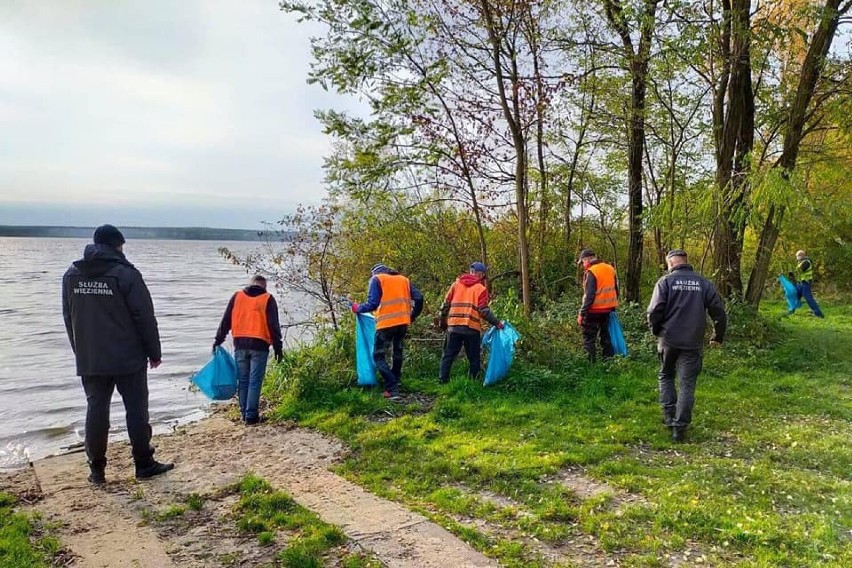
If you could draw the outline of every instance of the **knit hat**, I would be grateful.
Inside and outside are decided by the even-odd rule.
[[[667,253],[666,258],[667,260],[673,257],[682,257],[686,258],[688,256],[686,252],[682,249],[673,249]]]
[[[382,263],[378,263],[373,266],[371,270],[371,275],[375,275],[382,272],[389,272],[390,268],[384,264]]]
[[[470,270],[483,273],[487,272],[487,268],[485,264],[477,261],[477,262],[472,263],[470,266]]]
[[[115,226],[108,224],[100,225],[94,232],[93,239],[94,244],[103,244],[115,248],[116,248],[126,243],[125,239],[122,233]]]

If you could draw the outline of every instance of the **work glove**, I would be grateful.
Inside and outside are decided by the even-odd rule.
[[[275,358],[276,362],[281,362],[283,358],[283,351],[281,350],[276,350],[275,353]]]
[[[499,321],[496,325],[495,327],[499,330],[503,330],[505,326],[503,321]]]
[[[356,314],[359,312],[357,311],[359,306],[357,302],[353,302],[350,306],[352,313]]]
[[[446,318],[440,318],[439,321],[439,326],[441,330],[446,331],[448,328],[448,322]]]
[[[579,326],[583,326],[584,322],[584,316],[580,314],[580,315],[577,316],[577,323]]]
[[[216,351],[220,344],[214,342],[212,348],[212,352],[215,356]]]

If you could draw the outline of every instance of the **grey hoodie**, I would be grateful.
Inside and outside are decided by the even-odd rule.
[[[712,340],[722,342],[726,331],[727,319],[724,304],[712,283],[694,271],[690,264],[682,264],[670,270],[668,274],[658,280],[647,310],[648,322],[652,332],[666,346],[683,349],[700,349],[703,345],[706,322],[706,313],[708,311],[714,323],[714,333]]]

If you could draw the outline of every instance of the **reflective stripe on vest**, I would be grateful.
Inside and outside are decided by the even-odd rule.
[[[616,287],[616,274],[615,270],[611,265],[601,262],[590,266],[588,270],[595,276],[597,286],[594,300],[589,309],[590,312],[599,312],[610,311],[618,306]]]
[[[480,283],[475,284],[470,287],[462,285],[457,281],[451,288],[448,294],[448,299],[451,294],[450,308],[447,320],[448,327],[465,326],[478,331],[482,330],[481,320],[477,304],[482,293],[486,287]]]
[[[806,281],[811,282],[813,279],[813,264],[810,260],[806,258],[799,263],[797,267],[800,273],[799,278],[800,281]],[[807,270],[803,271],[802,267],[805,262],[809,262],[810,266]]]
[[[272,338],[270,333],[266,313],[266,308],[271,294],[267,293],[252,297],[240,290],[236,294],[232,314],[232,334],[234,338],[252,338],[261,339],[272,345]]]
[[[381,286],[382,294],[379,306],[375,313],[376,329],[383,329],[403,325],[410,325],[411,319],[412,304],[409,279],[398,274],[376,274]]]

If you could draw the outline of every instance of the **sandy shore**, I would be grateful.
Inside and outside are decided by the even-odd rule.
[[[19,495],[24,503],[58,526],[58,536],[69,552],[69,566],[93,568],[152,567],[262,566],[273,561],[276,547],[261,547],[253,536],[239,533],[231,514],[237,499],[232,485],[249,472],[259,475],[331,524],[341,527],[350,540],[346,547],[372,552],[385,566],[404,568],[489,567],[497,565],[444,529],[399,504],[379,498],[329,470],[345,456],[347,449],[338,441],[309,430],[279,423],[248,427],[230,421],[221,413],[177,429],[174,433],[155,437],[158,459],[176,462],[176,470],[153,480],[135,481],[128,444],[111,444],[106,487],[94,488],[86,481],[87,469],[83,452],[44,458],[26,469],[0,477],[0,489]],[[204,508],[175,523],[152,523],[151,517],[195,493],[205,497]]]

